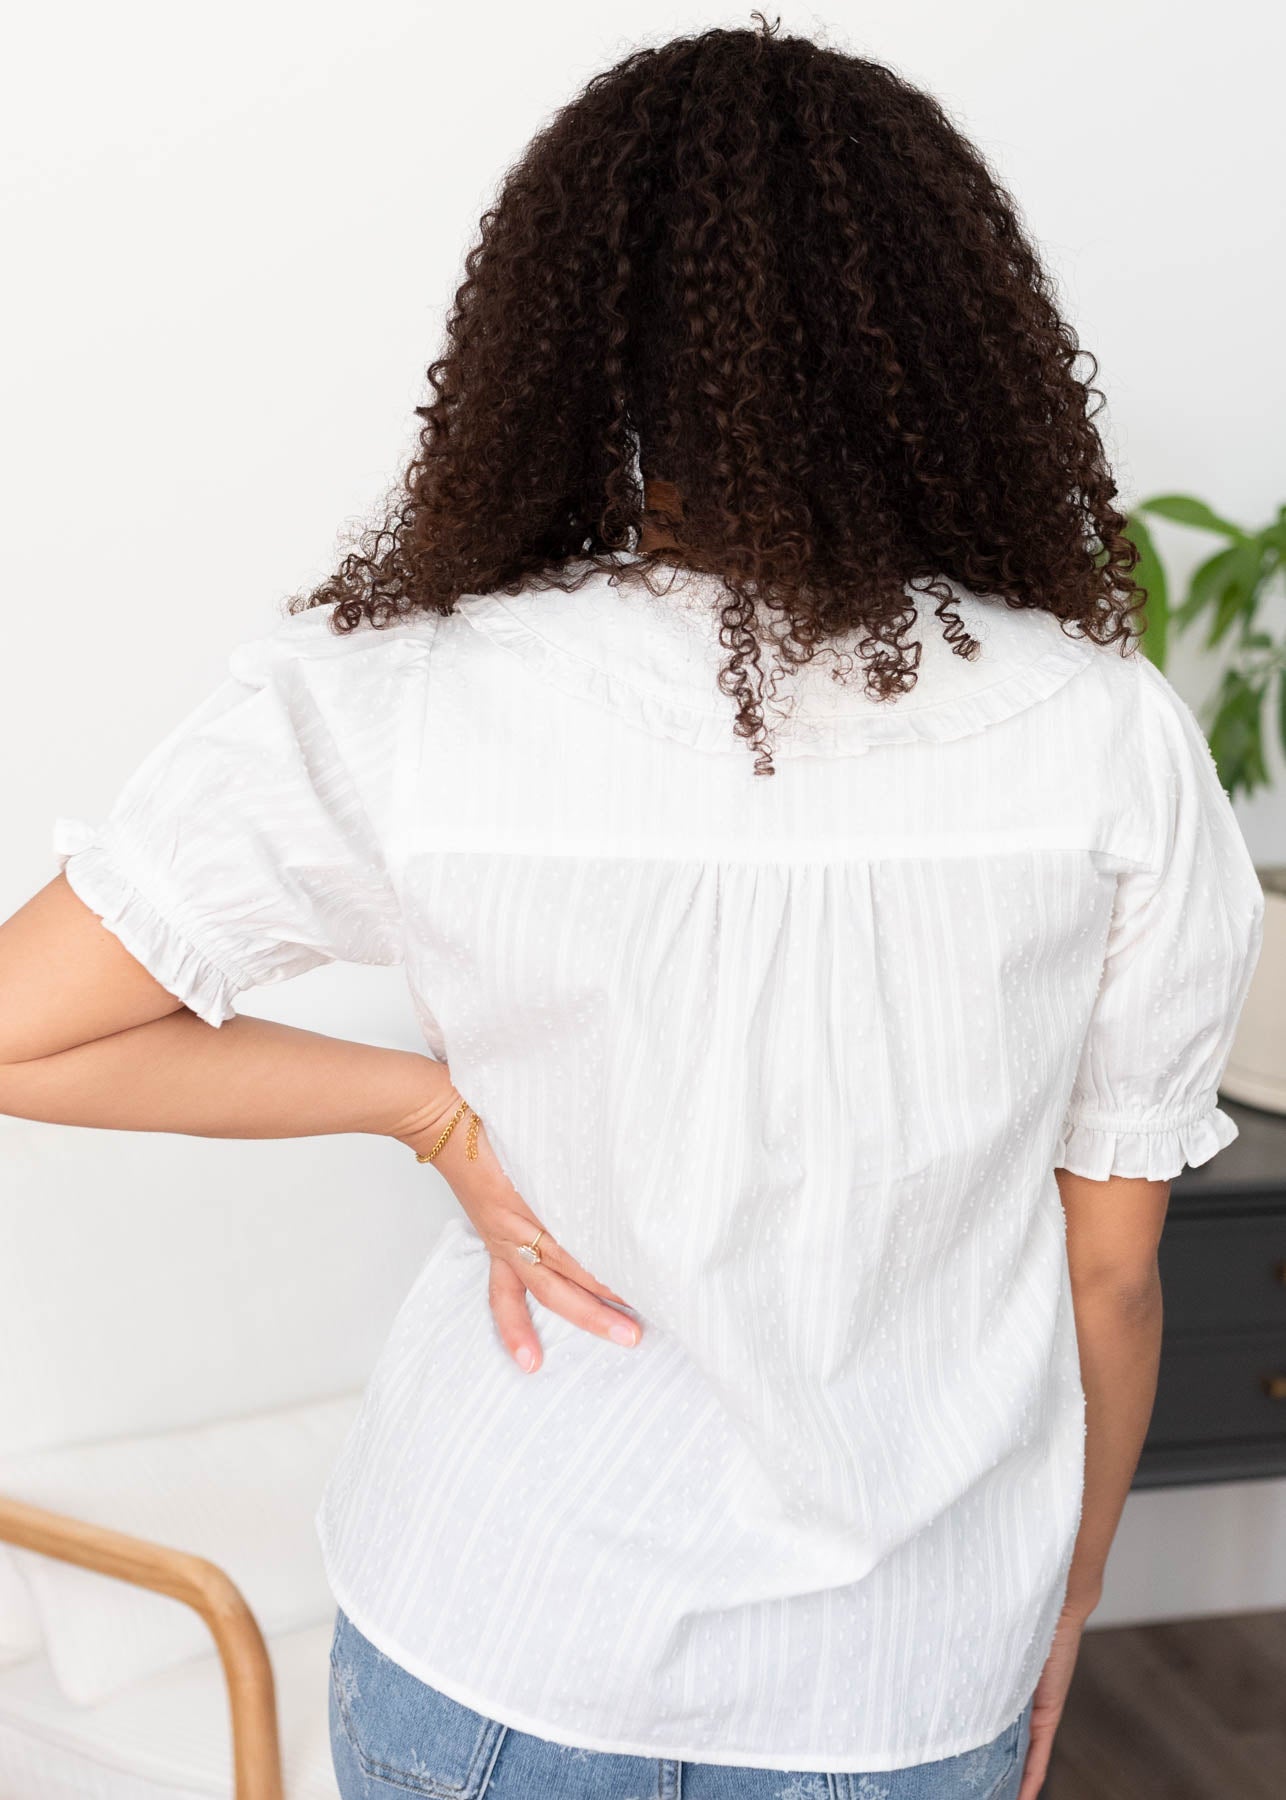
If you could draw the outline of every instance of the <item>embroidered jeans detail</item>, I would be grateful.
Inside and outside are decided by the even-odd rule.
[[[419,1796],[421,1800],[483,1800],[507,1727],[453,1701],[417,1679],[376,1649],[341,1612],[337,1619],[330,1660],[331,1747],[343,1800],[373,1800],[394,1793]]]

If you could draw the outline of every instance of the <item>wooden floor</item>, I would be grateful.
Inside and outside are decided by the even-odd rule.
[[[1277,1611],[1136,1627],[1087,1630],[1042,1800],[1283,1800],[1286,1795],[1286,1612]]]

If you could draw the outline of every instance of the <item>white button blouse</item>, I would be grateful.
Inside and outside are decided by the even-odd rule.
[[[337,636],[322,610],[296,615],[233,653],[228,680],[143,760],[99,830],[59,820],[54,841],[72,886],[156,978],[213,1026],[232,1016],[237,994],[334,960],[404,965],[427,1045],[482,1116],[504,1167],[552,1236],[636,1310],[644,1335],[625,1351],[532,1304],[545,1362],[526,1376],[502,1348],[487,1306],[488,1253],[462,1215],[446,1227],[398,1314],[316,1521],[336,1600],[398,1664],[480,1712],[569,1746],[787,1770],[893,1770],[983,1745],[1017,1717],[1041,1672],[1063,1596],[1081,1499],[1084,1408],[1055,1169],[1168,1179],[1237,1135],[1216,1094],[1260,943],[1263,892],[1195,716],[1150,662],[1067,636],[1050,616],[958,592],[958,611],[983,648],[973,662],[954,655],[922,598],[920,676],[912,693],[885,704],[832,680],[828,656],[791,678],[771,777],[758,776],[716,678],[725,658],[705,577],[658,597],[595,573],[582,590],[465,597],[455,612]]]

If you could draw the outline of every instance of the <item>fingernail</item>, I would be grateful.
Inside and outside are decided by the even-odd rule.
[[[625,1346],[633,1346],[637,1340],[636,1328],[628,1323],[622,1322],[613,1325],[609,1330],[609,1336],[615,1343]]]
[[[535,1357],[531,1348],[524,1344],[516,1353],[516,1361],[525,1372],[531,1372],[535,1364]]]

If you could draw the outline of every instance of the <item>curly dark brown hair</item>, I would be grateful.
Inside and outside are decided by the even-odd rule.
[[[1008,193],[937,101],[882,64],[779,32],[756,13],[760,29],[712,29],[635,51],[591,80],[530,142],[484,215],[447,320],[445,353],[430,367],[417,449],[379,524],[367,527],[332,576],[289,608],[332,605],[334,630],[386,624],[417,610],[449,614],[470,593],[580,587],[598,571],[647,585],[679,567],[715,576],[727,664],[718,676],[761,773],[773,772],[764,707],[783,671],[854,631],[870,697],[890,700],[914,685],[922,645],[904,640],[927,593],[957,654],[977,655],[947,584],[1056,616],[1066,630],[1129,650],[1143,599],[1129,572],[1138,561],[1094,419],[1104,399]]]

